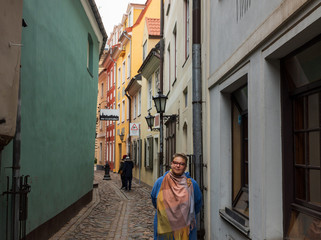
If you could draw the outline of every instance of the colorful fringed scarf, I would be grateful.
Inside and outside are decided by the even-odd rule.
[[[171,171],[164,177],[157,199],[157,229],[158,239],[163,239],[188,240],[190,231],[195,227],[194,197],[194,191],[192,181],[183,174],[182,176],[176,176]]]

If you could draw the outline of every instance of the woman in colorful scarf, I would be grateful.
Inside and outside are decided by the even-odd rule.
[[[199,187],[196,181],[190,177],[189,173],[185,172],[187,165],[187,155],[180,153],[173,154],[171,165],[171,170],[167,172],[161,177],[157,179],[152,189],[151,196],[153,204],[156,209],[156,212],[154,220],[154,239],[169,240],[197,240],[196,219],[196,214],[200,211],[202,204],[202,195]]]

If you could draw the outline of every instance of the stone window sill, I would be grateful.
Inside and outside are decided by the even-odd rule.
[[[246,219],[236,212],[228,208],[224,208],[226,209],[220,209],[219,213],[220,215],[223,219],[234,227],[248,238],[250,239],[249,235],[250,231],[250,229],[248,225],[248,220]]]

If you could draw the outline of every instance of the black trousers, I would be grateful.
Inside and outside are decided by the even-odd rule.
[[[122,184],[121,188],[125,188],[126,186],[126,177],[125,176],[121,176],[121,180]]]
[[[132,177],[126,177],[125,180],[126,181],[125,185],[125,189],[128,190],[126,189],[131,190]]]

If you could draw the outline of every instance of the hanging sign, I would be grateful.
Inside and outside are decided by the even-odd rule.
[[[119,109],[101,109],[100,112],[100,120],[107,120],[118,121],[119,119]]]

